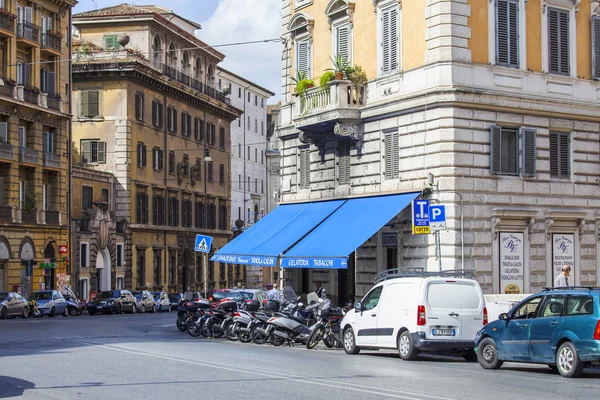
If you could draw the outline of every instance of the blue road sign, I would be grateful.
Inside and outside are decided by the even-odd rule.
[[[443,230],[446,229],[446,225],[445,206],[443,205],[429,205],[429,211],[430,227],[431,231]]]
[[[197,234],[196,237],[195,245],[194,250],[197,252],[209,253],[211,248],[213,237]]]
[[[413,234],[430,234],[429,217],[429,200],[419,199],[415,199],[412,203],[412,228]]]

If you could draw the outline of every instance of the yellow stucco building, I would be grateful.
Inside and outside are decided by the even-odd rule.
[[[74,51],[73,126],[74,141],[86,167],[112,173],[116,183],[108,210],[113,212],[117,235],[115,240],[80,246],[73,258],[89,263],[91,276],[102,270],[89,291],[111,289],[122,284],[125,289],[144,289],[177,292],[204,288],[202,258],[194,250],[195,235],[201,233],[214,237],[213,250],[223,246],[231,237],[230,214],[230,123],[241,114],[215,86],[216,65],[225,57],[192,35],[198,25],[161,7],[121,5],[74,15],[77,41]],[[243,271],[231,266],[211,262],[206,265],[208,289],[226,287],[243,278]],[[83,181],[81,204],[74,202],[73,218],[78,218],[96,207],[97,189]],[[116,265],[122,265],[124,275],[117,275]]]
[[[68,204],[69,191],[68,184],[70,121],[69,103],[70,29],[71,9],[77,2],[68,0],[18,2],[14,0],[3,0],[0,11],[0,291],[19,290],[26,296],[35,290],[56,288],[68,280],[69,267],[68,262],[69,227]]]

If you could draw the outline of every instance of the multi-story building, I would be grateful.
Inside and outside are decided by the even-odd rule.
[[[232,206],[231,220],[234,236],[239,234],[259,220],[267,211],[268,194],[267,161],[267,101],[274,93],[238,75],[219,67],[217,73],[218,88],[227,93],[232,105],[238,109],[243,110],[243,114],[236,120],[231,123],[231,202]],[[253,287],[261,283],[256,279],[261,269],[249,266],[246,270],[247,276],[246,286]]]
[[[78,40],[73,53],[73,135],[84,164],[91,168],[113,174],[116,182],[113,207],[117,233],[125,232],[123,260],[117,260],[117,242],[106,240],[104,248],[90,248],[90,259],[112,269],[110,287],[117,286],[116,264],[124,264],[124,288],[178,291],[197,289],[227,287],[232,282],[243,278],[233,266],[211,262],[204,266],[200,254],[194,251],[195,235],[201,233],[214,237],[213,251],[222,246],[231,238],[230,139],[230,123],[241,114],[215,86],[217,65],[225,56],[193,36],[199,25],[163,8],[154,6],[131,6],[125,4],[73,15]],[[73,218],[79,218],[80,211],[74,211]]]
[[[572,283],[584,285],[600,284],[600,249],[600,120],[598,109],[600,98],[600,10],[596,1],[530,0],[465,0],[414,2],[391,0],[282,0],[284,44],[282,70],[283,104],[281,108],[279,134],[282,141],[282,197],[283,203],[426,190],[423,195],[446,206],[447,229],[439,233],[442,269],[475,268],[479,282],[487,293],[532,292],[551,285],[563,262],[573,266]],[[437,270],[434,235],[412,235],[410,206],[349,256],[347,276],[324,270],[313,270],[309,273],[289,270],[289,280],[321,279],[332,294],[342,297],[340,280],[354,281],[356,295],[366,294],[377,272],[394,266],[421,266]],[[292,79],[302,70],[319,85],[319,78],[332,64],[330,57],[339,55],[363,69],[369,81],[362,87],[360,80],[333,80],[324,88],[311,88],[298,96]],[[431,193],[428,173],[433,174]]]
[[[67,282],[69,270],[67,253],[69,241],[68,195],[70,190],[68,184],[70,130],[70,113],[69,108],[70,88],[70,27],[71,9],[77,2],[73,0],[60,0],[52,1],[36,0],[24,2],[13,0],[1,0],[0,5],[0,291],[19,289],[25,296],[33,290],[56,288],[59,284]]]

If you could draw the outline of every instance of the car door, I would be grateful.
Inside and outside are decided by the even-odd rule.
[[[9,316],[15,314],[15,295],[12,293],[10,293],[9,292],[7,302],[6,300],[7,313]]]
[[[536,296],[526,300],[514,308],[508,319],[501,335],[499,335],[500,343],[497,343],[499,356],[505,360],[528,361],[530,356],[529,347],[529,343],[530,327],[537,314],[539,308],[544,296]]]
[[[364,297],[361,303],[361,311],[358,311],[356,317],[356,343],[361,346],[368,345],[373,345],[377,343],[377,315],[379,303],[383,289],[383,285],[374,288]]]
[[[548,295],[544,301],[537,316],[532,322],[530,330],[530,342],[529,342],[531,358],[532,361],[549,363],[554,361],[554,345],[560,337],[564,320],[565,302],[565,295]]]
[[[457,339],[461,337],[462,326],[460,297],[458,284],[456,281],[438,280],[433,280],[427,283],[426,290],[426,308],[425,313],[426,317],[425,334],[427,339],[434,340],[440,340]]]

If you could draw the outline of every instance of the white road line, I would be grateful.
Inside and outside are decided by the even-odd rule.
[[[204,366],[239,373],[245,373],[270,378],[278,378],[291,381],[323,386],[335,389],[351,391],[394,398],[409,400],[415,400],[415,396],[423,398],[441,400],[455,400],[447,397],[441,397],[424,394],[408,392],[390,389],[384,389],[371,386],[356,384],[351,384],[349,388],[339,384],[333,384],[322,382],[326,378],[313,378],[280,374],[275,372],[263,373],[253,370],[249,370],[238,368],[231,368],[216,364],[205,362],[194,361],[180,358],[124,348],[116,345],[106,345],[75,339],[73,340],[84,344],[103,348],[114,351],[118,351],[131,354],[142,355],[188,364]]]

